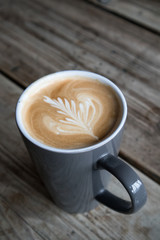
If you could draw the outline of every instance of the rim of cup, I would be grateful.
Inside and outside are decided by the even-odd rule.
[[[66,71],[61,71],[49,74],[37,80],[31,84],[24,90],[19,99],[16,106],[16,122],[19,129],[24,136],[31,142],[39,147],[53,152],[72,153],[85,152],[94,150],[104,145],[110,141],[120,132],[124,125],[127,117],[127,104],[124,96],[122,92],[112,81],[107,78],[96,73],[87,71],[79,70],[64,70]],[[122,110],[122,117],[120,122],[118,126],[114,132],[110,135],[99,142],[89,146],[81,148],[73,149],[65,149],[57,148],[43,144],[34,138],[28,133],[23,124],[21,112],[23,107],[23,103],[27,97],[27,95],[31,92],[33,88],[38,89],[35,87],[46,80],[47,83],[54,80],[52,78],[61,77],[64,75],[65,77],[72,76],[78,76],[87,77],[98,80],[99,81],[104,84],[109,85],[116,93],[120,101]]]

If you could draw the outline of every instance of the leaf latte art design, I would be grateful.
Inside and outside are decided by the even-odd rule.
[[[58,113],[64,116],[66,116],[65,119],[61,119],[59,120],[60,124],[57,124],[57,133],[71,134],[76,133],[80,133],[87,134],[91,136],[98,141],[98,137],[94,135],[92,127],[92,123],[94,119],[96,112],[94,104],[91,100],[92,99],[87,98],[83,103],[79,103],[77,107],[74,101],[75,100],[68,101],[65,97],[63,101],[59,96],[57,99],[52,99],[45,95],[43,100],[51,106],[55,108],[56,108]]]

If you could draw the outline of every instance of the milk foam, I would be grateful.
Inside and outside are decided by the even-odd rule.
[[[44,85],[40,85],[40,88],[36,88],[29,94],[22,110],[23,120],[25,128],[32,137],[44,144],[58,148],[64,148],[68,149],[85,147],[94,144],[102,139],[112,133],[119,117],[120,105],[115,93],[110,86],[105,85],[93,79],[77,76],[76,76],[59,79],[48,82],[44,82]]]
[[[56,111],[61,114],[66,116],[65,120],[59,119],[59,124],[53,127],[53,124],[50,129],[52,132],[52,128],[56,134],[67,134],[71,135],[83,133],[83,134],[87,134],[91,136],[97,140],[99,139],[98,137],[94,135],[92,127],[92,123],[95,119],[96,109],[91,99],[87,98],[85,99],[83,103],[79,103],[78,107],[77,108],[74,100],[68,101],[65,97],[63,101],[59,96],[57,100],[44,96],[44,101],[50,104],[53,107],[59,110]],[[90,110],[91,110],[92,114],[88,115]],[[100,103],[99,106],[101,107]]]

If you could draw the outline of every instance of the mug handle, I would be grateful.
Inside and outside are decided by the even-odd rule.
[[[99,192],[95,197],[96,200],[108,207],[118,212],[126,214],[131,214],[137,212],[145,203],[147,199],[147,194],[144,185],[139,177],[133,169],[127,164],[123,161],[116,157],[110,154],[107,154],[99,159],[96,164],[96,169],[99,170],[105,169],[106,170],[116,177],[121,183],[129,194],[131,201],[127,201],[120,198],[103,188],[99,191]]]

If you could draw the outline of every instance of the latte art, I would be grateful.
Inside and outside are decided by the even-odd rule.
[[[95,118],[96,110],[94,104],[89,98],[85,101],[83,103],[79,103],[78,107],[78,111],[74,100],[73,101],[72,99],[70,103],[69,102],[65,97],[64,99],[64,103],[60,97],[57,98],[57,100],[53,100],[46,96],[45,95],[44,100],[44,101],[48,103],[53,107],[58,109],[58,111],[57,112],[61,114],[66,116],[64,120],[60,119],[59,121],[60,123],[56,125],[57,124],[53,124],[53,126],[57,126],[49,130],[53,131],[52,130],[57,134],[69,134],[73,135],[77,133],[80,134],[80,133],[87,134],[98,140],[98,137],[94,135],[92,127],[92,123]],[[91,114],[88,113],[91,111]]]
[[[28,94],[27,100],[25,102],[22,110],[23,122],[26,129],[31,136],[40,142],[49,146],[66,149],[79,148],[89,146],[98,142],[112,133],[118,124],[121,111],[119,102],[116,95],[110,86],[105,85],[94,79],[77,76],[73,76],[68,78],[53,79],[53,81],[45,82]]]

